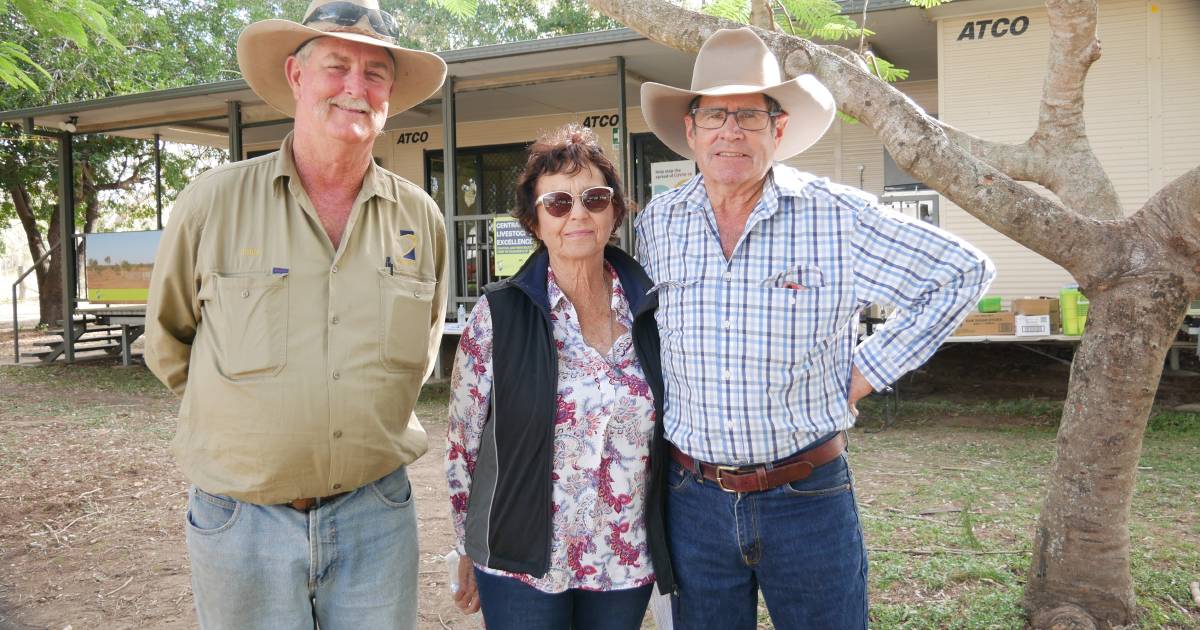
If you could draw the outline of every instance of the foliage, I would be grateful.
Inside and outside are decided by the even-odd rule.
[[[830,42],[840,42],[857,38],[861,44],[866,38],[876,34],[863,24],[858,24],[850,15],[843,15],[843,6],[834,0],[768,0],[775,18],[776,25],[781,32],[808,39]],[[749,23],[752,0],[715,0],[703,6],[703,13],[742,23]],[[905,80],[909,74],[908,70],[900,68],[860,46],[859,52],[863,55],[871,72],[885,81],[892,82]],[[911,5],[927,9],[952,0],[908,0]]]
[[[615,28],[621,25],[591,9],[583,0],[493,0],[485,2],[474,0],[383,0],[381,7],[391,10],[401,25],[401,44],[431,50],[449,50]]]
[[[108,24],[113,17],[105,7],[93,0],[0,0],[0,15],[11,13],[20,14],[28,25],[44,39],[64,39],[81,49],[90,49],[89,31],[113,48],[120,48],[119,40],[108,30]],[[28,66],[48,79],[49,73],[30,56],[27,48],[16,42],[5,41],[0,43],[0,82],[7,84],[11,87],[37,91],[39,86],[21,66]]]

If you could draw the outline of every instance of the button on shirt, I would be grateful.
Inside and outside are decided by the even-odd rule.
[[[204,490],[263,505],[332,494],[366,484],[413,461],[427,450],[427,436],[412,412],[420,386],[431,370],[445,315],[445,228],[440,210],[423,190],[371,163],[337,249],[333,247],[295,170],[290,135],[276,154],[221,166],[201,175],[179,195],[157,251],[147,311],[146,361],[155,374],[183,398],[173,450],[186,477]]]
[[[853,364],[877,391],[926,361],[966,315],[993,280],[996,271],[986,256],[964,241],[930,225],[878,207],[869,194],[776,163],[765,181],[761,195],[728,261],[723,253],[715,219],[701,175],[651,201],[636,220],[638,258],[656,284],[666,398],[664,425],[667,439],[692,456],[711,463],[738,465],[768,462],[789,456],[824,435],[853,425],[847,394]],[[858,314],[870,303],[890,304],[898,308],[887,322],[856,348]]]

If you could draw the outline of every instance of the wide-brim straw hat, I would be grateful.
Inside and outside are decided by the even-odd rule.
[[[389,51],[395,61],[395,77],[389,102],[388,117],[393,116],[409,109],[437,93],[443,84],[447,73],[446,63],[436,54],[396,46],[391,37],[376,31],[367,12],[375,11],[378,20],[379,6],[377,0],[313,0],[306,11],[304,20],[308,24],[279,19],[270,19],[250,24],[240,35],[237,46],[238,63],[244,78],[255,93],[271,106],[290,117],[295,115],[296,104],[285,74],[285,60],[306,42],[317,37],[331,37],[380,47]],[[335,13],[341,8],[344,15],[352,16],[361,11],[362,15],[354,24],[340,24],[330,20],[309,20],[321,8],[326,12]]]
[[[688,105],[694,97],[761,93],[775,99],[790,117],[774,156],[775,160],[785,160],[802,152],[817,142],[828,129],[836,112],[836,104],[830,91],[809,73],[783,82],[778,60],[758,36],[749,28],[717,30],[703,45],[697,54],[690,91],[650,81],[642,85],[640,98],[643,117],[651,131],[665,144],[678,154],[691,159],[694,155],[687,142],[684,120]]]

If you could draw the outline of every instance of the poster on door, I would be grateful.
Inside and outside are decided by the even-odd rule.
[[[695,162],[691,160],[680,160],[678,161],[658,162],[650,164],[651,197],[661,194],[684,184],[696,174]]]
[[[495,272],[496,277],[509,277],[515,274],[536,248],[533,238],[529,235],[515,218],[503,216],[494,218],[492,222]]]

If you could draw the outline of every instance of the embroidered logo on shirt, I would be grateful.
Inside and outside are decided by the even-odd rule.
[[[417,259],[416,254],[418,243],[417,237],[413,230],[399,230],[401,251],[403,252],[399,258],[399,261],[411,263],[415,263]]]

